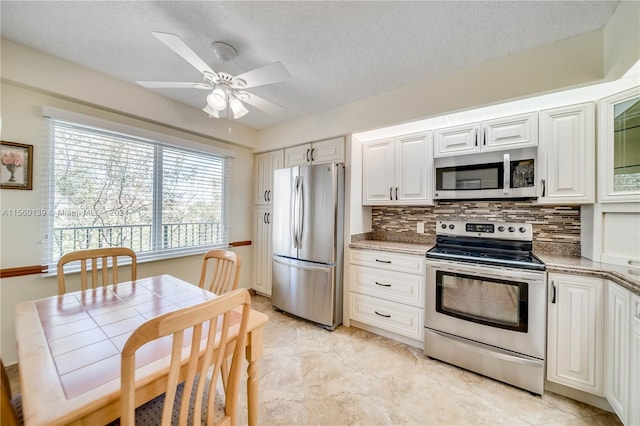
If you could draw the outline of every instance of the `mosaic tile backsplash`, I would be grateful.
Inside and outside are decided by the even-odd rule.
[[[364,236],[354,237],[381,240],[430,244],[435,243],[435,228],[437,220],[476,220],[532,223],[534,235],[534,251],[554,254],[576,256],[580,256],[580,207],[562,206],[540,206],[531,201],[523,201],[436,201],[434,206],[404,206],[372,207],[372,232]],[[425,222],[425,234],[416,233],[417,222]]]

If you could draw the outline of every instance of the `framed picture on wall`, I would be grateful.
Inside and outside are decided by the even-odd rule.
[[[1,173],[0,184],[0,188],[5,189],[15,189],[32,190],[33,164],[33,146],[11,142],[4,141],[0,141],[0,169]]]

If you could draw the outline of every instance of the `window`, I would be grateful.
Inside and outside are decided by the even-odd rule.
[[[51,155],[49,210],[48,219],[48,263],[53,266],[63,254],[76,250],[123,245],[137,251],[139,259],[169,257],[183,254],[200,253],[211,247],[227,247],[226,198],[230,185],[230,159],[224,156],[166,144],[156,141],[59,120],[52,118],[50,131]]]

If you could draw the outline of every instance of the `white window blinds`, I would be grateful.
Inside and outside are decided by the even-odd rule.
[[[51,169],[49,174],[51,187],[49,199],[47,264],[54,265],[59,257],[70,251],[99,247],[126,246],[137,252],[140,260],[199,253],[214,247],[227,247],[228,233],[226,217],[226,199],[230,189],[231,159],[223,156],[181,147],[61,120],[50,119]]]

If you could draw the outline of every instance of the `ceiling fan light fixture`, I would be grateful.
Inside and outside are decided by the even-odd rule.
[[[233,113],[234,119],[238,119],[244,116],[248,113],[248,111],[244,105],[240,102],[240,100],[234,97],[230,100],[229,104],[231,109]]]
[[[212,117],[216,118],[220,118],[219,111],[212,108],[208,105],[206,105],[203,109],[204,112],[208,114],[210,118]]]
[[[226,94],[224,90],[220,87],[216,87],[207,97],[207,104],[213,109],[218,110],[224,110],[227,105],[226,98]]]

